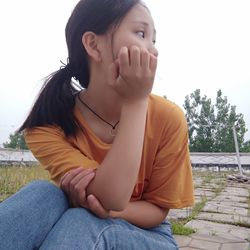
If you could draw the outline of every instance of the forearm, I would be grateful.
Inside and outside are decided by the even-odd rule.
[[[97,170],[95,178],[88,187],[87,192],[88,194],[92,193],[97,197],[106,209],[115,210],[123,210],[126,206],[131,196],[137,177],[140,165],[143,146],[148,101],[149,100],[144,99],[133,103],[125,103],[122,108],[119,129],[112,146],[105,158]]]
[[[128,206],[122,211],[119,212],[113,211],[110,212],[110,216],[116,218],[120,218],[124,219],[130,223],[142,228],[151,228],[156,226],[162,223],[162,222],[166,217],[168,213],[168,209],[165,210],[151,203],[144,201],[136,201],[134,202],[129,202]]]

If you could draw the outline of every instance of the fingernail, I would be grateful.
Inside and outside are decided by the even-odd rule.
[[[91,193],[88,197],[89,199],[94,200],[94,197]]]

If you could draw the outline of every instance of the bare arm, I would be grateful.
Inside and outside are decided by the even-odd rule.
[[[125,104],[122,109],[119,131],[110,150],[104,160],[96,171],[95,177],[88,187],[87,192],[88,194],[92,193],[97,197],[106,209],[119,210],[123,210],[127,204],[131,196],[135,184],[139,169],[141,159],[143,144],[147,107],[147,99]]]
[[[94,179],[87,188],[87,194],[93,194],[101,203],[107,209],[120,211],[124,209],[129,201],[134,187],[139,170],[142,152],[145,128],[147,108],[148,104],[148,95],[150,94],[153,84],[157,61],[155,57],[145,50],[141,50],[135,46],[130,49],[130,56],[127,48],[122,48],[119,56],[119,60],[111,66],[110,70],[113,74],[110,78],[110,84],[118,93],[123,101],[120,120],[119,130],[111,148],[104,160],[96,171],[96,174]],[[115,74],[119,71],[118,75]]]
[[[134,202],[129,202],[128,206],[122,211],[119,212],[113,211],[110,212],[110,216],[116,218],[120,218],[124,219],[130,223],[142,228],[149,228],[157,226],[162,223],[162,222],[166,217],[169,211],[169,209],[163,209],[153,204],[146,201],[136,201]]]
[[[72,204],[76,207],[84,207],[90,210],[97,216],[101,218],[113,217],[114,218],[122,218],[130,223],[142,228],[151,228],[161,224],[166,217],[170,209],[164,209],[157,206],[149,202],[142,200],[133,202],[129,202],[125,209],[122,211],[109,211],[103,207],[99,200],[95,196],[91,195],[85,197],[85,191],[81,189],[83,188],[85,189],[90,182],[94,178],[94,173],[90,170],[84,170],[83,168],[79,168],[70,172],[72,173],[69,174],[67,172],[61,180],[69,178],[78,184],[74,186],[76,189],[70,191],[70,197]]]

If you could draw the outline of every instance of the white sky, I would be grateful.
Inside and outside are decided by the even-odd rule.
[[[215,99],[217,90],[221,88],[224,95],[228,97],[229,103],[237,106],[237,112],[243,113],[248,129],[250,129],[250,0],[244,0],[158,0],[146,0],[154,18],[157,31],[157,47],[159,51],[159,61],[156,80],[153,92],[160,95],[165,95],[171,100],[182,106],[185,97],[197,88],[201,89],[202,94]],[[69,16],[78,0],[45,0],[41,1],[29,0],[0,0],[0,78],[0,143],[7,141],[9,134],[15,130],[25,118],[41,85],[40,79],[60,67],[60,60],[66,61],[67,53],[64,35],[64,29]],[[250,139],[250,132],[248,132],[245,139]]]

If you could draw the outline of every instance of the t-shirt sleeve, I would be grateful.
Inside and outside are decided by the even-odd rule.
[[[81,152],[70,143],[70,142],[65,136],[62,130],[56,127],[38,127],[30,129],[25,131],[25,139],[27,144],[29,148],[37,159],[42,165],[45,169],[49,171],[51,178],[56,184],[59,184],[60,179],[63,174],[72,169],[80,167],[86,168],[90,168],[95,169],[99,165],[95,160],[90,159]]]
[[[156,156],[150,180],[148,185],[143,195],[143,199],[164,208],[180,208],[194,205],[192,173],[188,145],[188,134],[187,123],[184,114],[180,108],[177,105],[168,115],[168,122],[164,127],[160,144]]]

